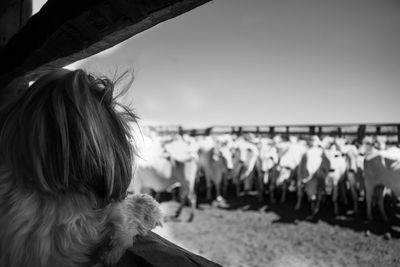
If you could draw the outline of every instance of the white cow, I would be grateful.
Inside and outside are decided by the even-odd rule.
[[[152,145],[146,144],[144,147],[149,150],[143,154],[142,158],[138,160],[131,186],[128,190],[135,192],[144,192],[150,189],[157,192],[169,191],[176,186],[180,186],[180,206],[175,216],[179,216],[187,198],[191,204],[191,213],[188,221],[193,220],[197,199],[194,191],[194,187],[198,169],[197,154],[185,141],[180,138],[176,138],[171,142],[164,145],[154,140],[150,140]]]
[[[368,221],[372,219],[372,200],[377,187],[388,187],[396,197],[400,197],[400,149],[395,147],[384,150],[378,150],[371,141],[371,138],[364,138],[362,146],[362,151],[365,151],[364,169],[365,177],[365,184],[366,212]],[[378,201],[378,208],[384,220],[388,221],[387,215],[384,209],[383,197],[383,193],[381,190],[377,199]]]
[[[237,195],[240,195],[240,188],[241,184],[244,184],[244,191],[246,192],[252,190],[254,180],[257,179],[257,183],[259,195],[259,200],[263,199],[262,198],[263,192],[263,186],[262,177],[257,173],[256,164],[258,159],[259,151],[256,145],[246,140],[242,137],[240,137],[235,141],[234,158],[234,168],[233,173],[236,190]]]
[[[290,142],[280,143],[279,146],[279,159],[275,167],[269,185],[270,196],[270,200],[273,204],[275,202],[275,198],[274,193],[276,187],[282,187],[282,191],[280,203],[284,203],[286,198],[286,194],[289,186],[291,182],[296,176],[298,169],[300,163],[303,156],[306,151],[306,147],[303,145],[292,139]]]
[[[217,195],[217,201],[221,202],[224,201],[223,195],[226,195],[228,176],[233,167],[231,150],[230,143],[222,138],[220,139],[216,138],[206,137],[200,143],[198,152],[199,162],[199,171],[203,172],[205,176],[207,194],[206,196],[207,200],[211,200],[212,198],[211,194],[212,184],[215,186]]]
[[[271,183],[271,179],[274,175],[273,176],[274,169],[279,160],[278,156],[278,152],[276,148],[270,139],[262,138],[258,144],[259,152],[259,157],[256,164],[256,167],[258,171],[260,188],[259,191],[259,201],[263,201],[264,193],[264,184]]]
[[[346,171],[346,158],[340,149],[336,145],[332,145],[329,149],[325,149],[324,153],[329,162],[329,172],[327,175],[325,182],[325,193],[332,195],[332,200],[334,207],[334,214],[338,216],[339,210],[338,202],[339,192],[339,183],[343,184],[345,179]]]
[[[272,169],[278,162],[279,158],[278,156],[278,152],[275,146],[273,145],[271,140],[266,138],[262,138],[259,143],[258,145],[259,153],[259,158],[257,162],[257,166],[261,171],[263,175],[263,180],[264,184],[268,183],[270,178],[269,176]]]
[[[365,186],[364,183],[364,156],[360,154],[358,149],[355,145],[347,144],[345,139],[341,138],[336,138],[335,143],[340,151],[345,156],[346,165],[345,180],[350,190],[351,195],[353,203],[353,208],[355,213],[358,214],[358,201],[359,197],[363,195]],[[346,205],[348,204],[346,193],[346,187],[344,187],[343,193],[343,199]]]
[[[320,201],[321,191],[325,190],[326,182],[326,178],[329,171],[330,170],[329,161],[324,153],[324,149],[320,145],[328,146],[327,144],[328,142],[321,143],[318,137],[314,136],[311,140],[310,144],[311,146],[306,152],[303,156],[298,169],[297,178],[297,197],[296,210],[300,209],[303,198],[303,193],[306,192],[308,199],[311,203],[311,208],[314,216],[318,212],[319,208]]]

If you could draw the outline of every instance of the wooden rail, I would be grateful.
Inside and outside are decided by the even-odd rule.
[[[388,143],[400,143],[400,124],[355,124],[333,125],[292,125],[242,126],[221,126],[217,125],[206,128],[187,128],[177,125],[149,126],[144,126],[147,128],[151,128],[159,133],[163,135],[178,134],[189,134],[193,136],[215,134],[235,134],[239,135],[246,134],[254,134],[258,136],[265,136],[272,137],[276,135],[281,135],[285,137],[291,135],[295,135],[306,138],[312,135],[324,136],[328,135],[348,138],[360,142],[366,136],[376,136],[380,135],[388,137]]]

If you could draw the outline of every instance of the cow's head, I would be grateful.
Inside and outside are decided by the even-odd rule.
[[[359,152],[361,155],[365,155],[370,153],[375,149],[374,146],[374,138],[371,136],[368,136],[364,137],[361,144],[359,148]]]
[[[278,160],[278,154],[276,149],[270,144],[266,142],[261,142],[259,145],[259,162],[260,168],[263,173],[268,172],[277,164]]]
[[[314,135],[310,137],[309,144],[310,147],[317,147],[321,145],[321,141],[319,137],[316,135]]]
[[[166,154],[171,161],[172,162],[178,162],[183,163],[194,160],[197,160],[198,156],[197,154],[196,147],[194,147],[189,144],[182,139],[178,139],[168,143],[169,144],[165,144],[165,150]]]
[[[235,168],[239,170],[240,175],[240,179],[244,179],[248,177],[253,171],[257,162],[258,157],[259,153],[257,147],[251,143],[247,142],[248,141],[244,141],[239,143],[238,143],[235,150],[235,154],[236,158],[235,162],[237,166]]]
[[[212,158],[215,162],[219,162],[223,165],[226,170],[230,171],[233,169],[232,152],[228,143],[222,142],[216,142],[214,147],[213,149]]]
[[[337,176],[343,174],[344,174],[346,161],[345,160],[345,156],[336,146],[332,146],[330,149],[326,149],[324,152],[325,159],[329,162],[329,166],[325,164],[325,168],[329,168],[329,172],[328,176]],[[324,163],[324,157],[322,163],[323,165]]]
[[[385,136],[377,136],[375,141],[375,145],[378,150],[385,150],[387,147],[387,137]]]
[[[278,175],[277,179],[276,180],[276,185],[278,186],[283,184],[283,183],[291,178],[292,178],[293,174],[294,174],[294,170],[292,167],[288,166],[277,165],[276,167],[276,171]]]

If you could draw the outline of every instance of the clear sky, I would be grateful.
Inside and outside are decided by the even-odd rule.
[[[239,124],[252,125],[258,124],[367,123],[400,122],[400,1],[396,0],[253,0],[215,0],[198,8],[146,31],[107,51],[94,56],[75,65],[92,71],[109,72],[115,68],[134,67],[135,80],[127,98],[144,122],[165,123],[189,125]],[[39,2],[34,1],[34,9],[38,10]]]

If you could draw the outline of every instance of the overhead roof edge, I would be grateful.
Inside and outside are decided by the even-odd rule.
[[[162,22],[178,16],[206,3],[211,0],[166,0],[144,1],[120,0],[49,0],[38,13],[31,17],[25,25],[7,44],[0,52],[0,88],[3,87],[15,78],[19,76],[34,72],[40,72],[46,69],[65,66],[98,53],[122,42]]]

